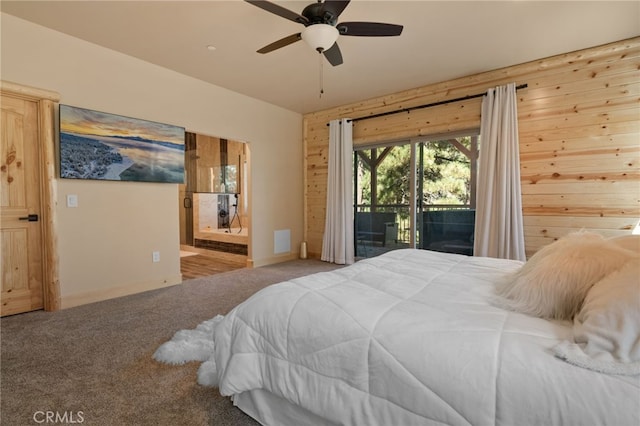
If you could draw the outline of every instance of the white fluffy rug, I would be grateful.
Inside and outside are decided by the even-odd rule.
[[[201,366],[198,372],[198,383],[205,386],[217,386],[217,377],[215,363],[212,356],[214,352],[214,332],[216,327],[224,318],[221,314],[200,324],[194,330],[182,330],[175,333],[171,340],[161,345],[152,356],[157,361],[173,365],[182,365],[188,362],[195,361],[204,362]]]

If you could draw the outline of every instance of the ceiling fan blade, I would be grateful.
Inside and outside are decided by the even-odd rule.
[[[402,25],[389,24],[385,23],[367,22],[342,22],[335,27],[340,31],[340,35],[351,36],[365,36],[369,37],[382,36],[397,36],[401,34],[403,29]]]
[[[258,50],[257,53],[265,54],[278,49],[286,46],[301,40],[301,33],[296,33],[276,41]]]
[[[335,43],[332,47],[328,49],[323,52],[324,55],[331,65],[335,66],[339,65],[343,63],[343,60],[341,52],[337,43]]]
[[[247,2],[264,10],[289,20],[299,23],[304,24],[308,23],[308,19],[305,17],[297,13],[278,5],[268,1],[264,0],[244,0]]]
[[[344,10],[349,4],[351,0],[325,0],[323,4],[323,10],[331,12],[336,19]]]

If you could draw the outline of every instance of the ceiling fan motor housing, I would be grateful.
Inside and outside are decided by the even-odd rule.
[[[301,14],[306,18],[307,18],[308,22],[302,24],[306,26],[317,24],[327,24],[333,26],[335,26],[337,23],[338,16],[334,15],[331,11],[324,9],[324,3],[312,3],[304,8]]]

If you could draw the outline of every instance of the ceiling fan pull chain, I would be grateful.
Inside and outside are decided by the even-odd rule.
[[[323,92],[324,94],[323,85],[323,58],[322,51],[319,51],[319,75],[320,83],[319,98],[322,98]]]

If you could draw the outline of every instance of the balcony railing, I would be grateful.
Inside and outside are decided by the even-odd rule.
[[[421,211],[416,214],[416,247],[426,249],[464,254],[472,254],[475,215],[475,211],[468,205],[423,205]],[[374,206],[367,204],[358,204],[356,213],[374,213],[374,216],[356,214],[356,239],[358,243],[358,255],[362,255],[367,243],[370,248],[380,247],[382,251],[409,247],[411,242],[411,233],[410,206],[399,204],[379,204]]]

